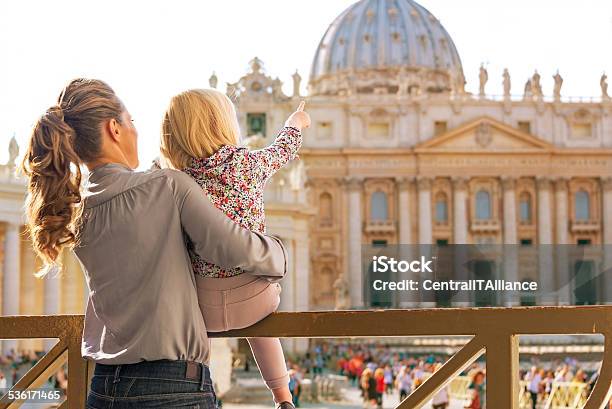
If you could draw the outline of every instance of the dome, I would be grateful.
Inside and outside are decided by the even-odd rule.
[[[460,58],[452,38],[436,18],[422,6],[411,0],[360,0],[341,13],[331,24],[324,35],[315,54],[311,69],[310,82],[316,93],[328,93],[341,88],[342,83],[348,86],[359,84],[346,84],[346,79],[338,78],[351,74],[355,76],[354,80],[364,79],[364,73],[378,73],[378,75],[370,75],[372,86],[385,86],[394,85],[394,90],[400,87],[399,72],[404,71],[405,77],[418,73],[423,91],[442,91],[454,89],[452,84],[463,79],[463,75]],[[324,80],[336,79],[336,87]],[[414,76],[407,85],[416,85]],[[430,83],[422,84],[423,80]],[[374,77],[379,77],[377,82]]]

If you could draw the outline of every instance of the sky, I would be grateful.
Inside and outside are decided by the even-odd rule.
[[[186,89],[208,87],[208,79],[214,70],[224,91],[225,82],[235,82],[248,71],[248,62],[256,55],[261,59],[268,74],[283,80],[285,93],[291,94],[291,74],[297,69],[303,77],[302,86],[305,94],[311,62],[320,39],[333,19],[355,0],[269,0],[81,1],[21,1],[0,1],[0,164],[8,160],[7,143],[14,133],[23,153],[33,123],[56,99],[63,86],[74,77],[100,78],[112,86],[130,111],[139,132],[139,148],[141,163],[147,163],[157,154],[159,128],[162,115],[170,96]],[[537,68],[546,95],[552,95],[552,77],[558,68],[564,79],[562,94],[566,96],[600,96],[599,78],[606,70],[612,90],[612,1],[608,0],[420,0],[419,2],[439,19],[453,39],[461,57],[469,91],[478,92],[478,67],[484,62],[490,75],[486,93],[502,94],[501,75],[504,67],[508,68],[513,80],[513,93],[520,94],[526,80]]]

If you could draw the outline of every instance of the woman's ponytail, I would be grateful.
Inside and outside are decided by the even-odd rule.
[[[43,115],[34,126],[29,147],[22,165],[24,172],[29,178],[28,195],[26,199],[26,207],[29,229],[35,251],[47,265],[57,264],[58,257],[63,246],[76,243],[76,234],[75,221],[79,219],[80,188],[81,176],[80,166],[81,162],[73,147],[75,132],[64,120],[62,108],[55,105]],[[45,275],[38,272],[38,276]]]
[[[45,264],[45,268],[35,275],[42,278],[53,266],[62,267],[58,260],[63,247],[73,247],[77,242],[81,211],[81,172],[80,167],[83,163],[96,159],[100,153],[102,139],[100,130],[103,121],[112,118],[119,119],[123,108],[122,104],[108,85],[98,80],[78,79],[71,81],[62,92],[58,100],[58,104],[48,109],[44,115],[40,117],[33,129],[28,147],[21,165],[21,170],[29,178],[26,211],[28,219],[28,228],[35,251]]]

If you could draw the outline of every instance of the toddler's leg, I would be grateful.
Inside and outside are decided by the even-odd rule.
[[[256,361],[266,385],[273,392],[275,403],[280,403],[284,401],[292,402],[292,397],[289,388],[289,377],[283,352],[280,340],[277,338],[247,338]]]

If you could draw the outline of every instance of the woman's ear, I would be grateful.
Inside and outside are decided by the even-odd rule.
[[[109,134],[109,135],[115,142],[119,142],[121,131],[119,122],[114,118],[112,118],[107,122],[107,126]]]

